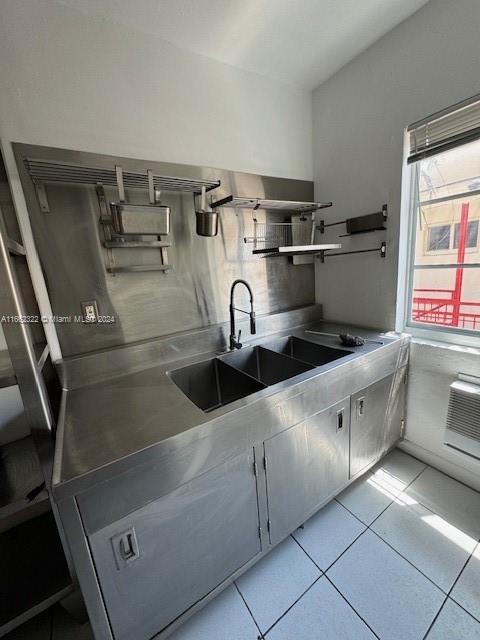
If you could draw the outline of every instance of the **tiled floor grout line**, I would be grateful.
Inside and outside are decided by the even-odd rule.
[[[461,604],[450,595],[448,597],[452,602],[458,606],[466,613],[478,623],[480,624],[480,619],[478,618],[469,611]]]
[[[356,515],[347,507],[336,498],[333,499],[341,506],[351,515],[359,522],[364,526],[368,528],[368,525],[363,521]]]
[[[461,569],[457,577],[453,583],[442,605],[434,618],[422,640],[426,640],[427,637],[440,614],[447,601],[450,599],[457,604],[457,602],[450,597],[453,590],[460,577],[478,546],[479,545],[478,540],[472,552],[467,559]],[[470,613],[460,605],[459,605],[466,613]],[[472,618],[476,619],[473,615]]]
[[[455,478],[449,474],[434,466],[421,461],[423,464],[427,464],[427,467],[429,467],[447,477],[455,482],[456,482],[462,485],[468,489],[476,493],[480,496],[480,491],[475,488],[468,485],[464,482],[463,481],[456,478]],[[407,455],[412,455],[410,454],[405,454]],[[407,453],[405,452],[401,451],[404,453]],[[415,456],[410,456],[413,457]]]
[[[364,534],[367,528],[359,534],[333,563],[324,571],[321,568],[309,554],[302,546],[299,541],[294,538],[293,533],[291,536],[297,544],[304,552],[307,556],[323,574],[320,577],[325,577],[327,580],[352,610],[358,618],[360,618],[364,624],[368,627],[375,637],[380,639],[379,637],[366,621],[358,612],[337,587],[327,575],[327,572],[330,568],[338,559],[342,555]]]
[[[353,611],[362,621],[366,626],[378,640],[382,640],[380,637],[367,622],[358,612],[334,583],[325,572],[324,576],[331,585],[338,593],[346,603]]]
[[[365,531],[356,538],[328,568],[325,572],[329,570],[358,539],[367,530],[369,530],[398,555],[407,562],[444,594],[448,595],[448,593],[441,587],[435,583],[435,582],[408,559],[404,556],[371,527],[390,506],[394,503],[398,496],[396,496],[390,502],[369,525],[364,522],[339,501],[336,501],[361,523],[366,527]],[[405,487],[399,495],[408,489],[429,467],[427,464],[426,467],[415,476]],[[421,503],[416,502],[432,513],[438,515],[433,511]],[[459,576],[457,576],[457,581]]]
[[[398,495],[368,526],[367,524],[368,529],[414,568],[444,594],[448,597],[448,592],[438,585],[412,562],[397,550],[378,533],[371,527],[381,516],[398,498]],[[424,469],[417,474],[405,487],[399,495],[407,490],[429,467],[427,464]],[[438,515],[433,511],[418,501],[416,502],[432,513]],[[443,603],[442,606],[439,611],[443,608]]]
[[[285,617],[287,613],[291,610],[316,583],[323,577],[323,573],[317,577],[311,585],[297,598],[279,618],[275,620],[275,622],[267,629],[263,635],[265,638],[269,632],[277,625],[279,621]]]
[[[344,599],[357,615],[363,620],[358,613],[332,581],[327,574],[331,568],[355,543],[368,529],[385,544],[415,569],[423,576],[445,596],[443,602],[423,638],[425,640],[438,617],[449,598],[459,606],[474,619],[478,621],[474,616],[455,600],[450,596],[457,582],[480,543],[478,542],[466,560],[450,589],[446,591],[438,585],[407,558],[385,540],[371,527],[380,517],[399,497],[405,491],[429,468],[434,469],[446,476],[451,477],[429,465],[421,461],[425,466],[404,488],[396,497],[392,494],[392,499],[389,503],[374,519],[369,525],[364,522],[356,515],[352,512],[336,498],[333,499],[367,529],[363,530],[323,573],[326,578]],[[315,562],[296,539],[292,536],[293,538],[315,565],[321,570],[319,566]],[[417,503],[429,511],[437,516],[436,512],[417,500]],[[370,628],[368,624],[364,621],[366,625]]]
[[[258,630],[259,634],[258,638],[259,640],[263,640],[264,636],[251,610],[239,588],[235,580],[233,583],[238,593],[245,605],[254,623]]]
[[[415,569],[435,587],[445,595],[447,596],[449,593],[437,584],[428,576],[415,565],[409,559],[404,556],[396,549],[389,543],[385,540],[376,532],[372,529],[370,529],[371,533],[377,537],[386,545],[391,549],[404,560]]]
[[[398,495],[393,498],[389,505],[387,505],[369,525],[366,525],[370,528],[387,509],[397,500],[399,496],[407,490],[428,468],[428,465],[423,469],[407,484],[406,485]]]
[[[426,465],[425,468],[420,471],[404,488],[397,496],[395,496],[389,492],[388,493],[392,496],[392,500],[389,503],[375,518],[370,524],[370,525],[361,520],[359,516],[354,513],[339,500],[335,496],[334,500],[350,513],[354,517],[362,524],[368,528],[390,507],[393,502],[398,499],[399,495],[408,489],[427,469],[429,465]],[[417,503],[424,507],[428,509],[429,508],[421,503]]]
[[[321,568],[302,546],[298,540],[292,535],[295,541],[306,554],[319,569],[324,573],[330,570],[330,569],[340,557],[342,557],[348,550],[365,532],[368,528],[364,525],[366,528],[357,536],[355,538],[342,552],[324,571]]]
[[[427,636],[441,612],[451,593],[454,587],[476,549],[479,543],[474,548],[468,557],[457,577],[447,593],[417,567],[387,542],[375,531],[371,527],[386,510],[394,503],[398,496],[395,496],[391,501],[369,525],[364,522],[357,516],[353,513],[338,500],[335,500],[362,524],[367,527],[338,557],[324,572],[325,577],[345,600],[360,618],[362,618],[332,581],[327,574],[330,569],[368,529],[397,554],[407,562],[439,590],[445,597],[437,613],[428,628],[422,640],[426,640]],[[426,465],[405,487],[399,495],[408,489],[431,465]],[[433,513],[433,511],[418,501],[416,502]],[[370,628],[368,624],[364,621],[366,625]],[[457,604],[455,600],[451,599]],[[476,620],[474,616],[471,617]],[[370,630],[374,633],[373,629]]]
[[[444,599],[438,611],[434,617],[427,630],[422,639],[422,640],[426,640],[435,623],[437,620],[445,605],[448,601],[449,600],[448,595],[444,598]]]

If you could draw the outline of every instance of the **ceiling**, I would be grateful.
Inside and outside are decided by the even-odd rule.
[[[429,0],[80,0],[60,0],[60,2],[85,13],[115,20],[137,31],[155,35],[179,47],[214,59],[233,66],[278,80],[312,89],[318,86],[369,46],[425,4]]]

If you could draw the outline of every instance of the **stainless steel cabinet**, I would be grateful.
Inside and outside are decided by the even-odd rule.
[[[392,384],[390,397],[385,422],[384,449],[386,452],[395,445],[402,435],[402,428],[405,417],[406,399],[407,366],[402,366],[396,373]]]
[[[167,495],[91,535],[89,541],[100,584],[106,604],[115,640],[141,640],[150,638],[260,552],[257,493],[252,453],[241,455],[189,482]]]
[[[385,423],[394,374],[392,374],[351,396],[351,421],[350,444],[350,478],[354,477],[365,469],[381,456],[385,449]]]
[[[338,492],[348,481],[350,406],[350,398],[345,399],[264,442],[265,452],[270,540],[274,545],[301,524],[320,507]]]

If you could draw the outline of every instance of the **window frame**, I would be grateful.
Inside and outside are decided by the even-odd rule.
[[[415,268],[415,256],[416,228],[418,217],[418,189],[419,183],[418,178],[419,162],[407,164],[409,149],[409,133],[405,129],[404,159],[402,175],[401,204],[397,298],[396,331],[409,333],[415,338],[432,342],[443,342],[453,345],[480,348],[480,330],[458,328],[448,328],[444,326],[417,322],[412,319],[412,314]],[[430,252],[430,255],[440,255],[451,251]]]

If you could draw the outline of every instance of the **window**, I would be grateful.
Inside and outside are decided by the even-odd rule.
[[[428,252],[444,250],[449,250],[450,248],[451,225],[436,225],[429,228],[428,233]]]
[[[448,251],[454,253],[459,246],[461,225],[458,222],[451,225],[437,225],[429,227],[428,231],[427,252],[442,251]],[[476,248],[478,243],[478,230],[479,220],[468,221],[466,236],[465,249],[471,249]]]
[[[409,249],[410,258],[407,278],[405,323],[407,330],[417,334],[459,342],[474,342],[480,335],[480,259],[479,236],[480,208],[480,139],[421,157],[410,165],[412,186],[410,214]]]
[[[468,221],[466,240],[466,248],[471,249],[476,248],[478,244],[478,238],[479,220]],[[454,227],[453,246],[454,249],[458,249],[459,245],[460,231],[461,226],[460,223],[455,223]]]

